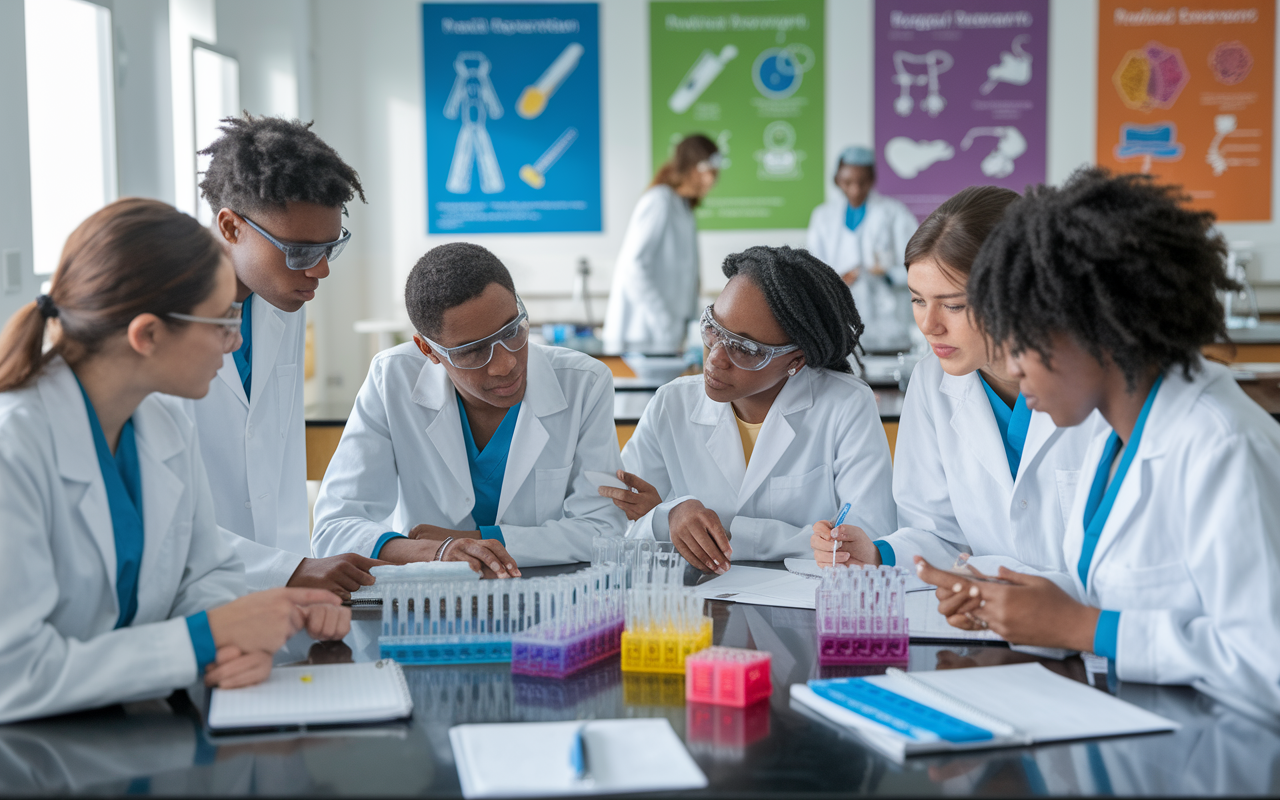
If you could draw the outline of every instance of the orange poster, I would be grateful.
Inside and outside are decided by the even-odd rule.
[[[1221,221],[1267,221],[1271,220],[1273,69],[1275,46],[1275,0],[1196,0],[1192,3],[1166,6],[1121,0],[1100,0],[1098,67],[1097,163],[1116,171],[1152,173],[1162,181],[1182,185],[1196,207],[1213,211]]]

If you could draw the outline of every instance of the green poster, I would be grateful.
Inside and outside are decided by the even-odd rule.
[[[705,2],[650,2],[650,52],[653,161],[655,168],[669,157],[676,143],[690,133],[705,133],[717,142],[725,159],[718,185],[695,212],[703,230],[805,228],[813,208],[824,201],[824,0],[713,0]]]

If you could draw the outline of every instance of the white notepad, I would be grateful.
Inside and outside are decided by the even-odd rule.
[[[898,761],[914,754],[1023,745],[1035,743],[1177,730],[1179,724],[1088,686],[1057,674],[1037,663],[1020,664],[942,671],[887,674],[860,679],[896,694],[997,734],[993,740],[959,743],[939,739],[927,740],[905,734],[819,696],[807,684],[793,684],[790,688],[793,708],[814,713],[848,728],[873,747]]]
[[[574,794],[609,794],[706,788],[708,780],[665,718],[536,723],[467,724],[450,728],[450,738],[464,798],[559,796]],[[582,728],[590,779],[578,781],[570,761],[570,752],[578,729]]]
[[[374,662],[285,667],[275,668],[266,682],[254,686],[229,690],[213,689],[208,714],[208,727],[214,731],[239,731],[268,728],[320,726],[382,722],[405,718],[412,713],[413,703],[400,665],[390,659]]]
[[[815,608],[816,581],[788,571],[746,566],[732,566],[727,572],[695,587],[696,594],[703,598],[758,605],[811,609]]]

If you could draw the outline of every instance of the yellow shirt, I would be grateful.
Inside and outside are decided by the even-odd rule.
[[[738,418],[735,411],[734,416],[739,430],[746,464],[748,465],[761,428],[764,422],[755,424],[747,423]]]

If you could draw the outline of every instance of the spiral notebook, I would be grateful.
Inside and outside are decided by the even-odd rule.
[[[1092,738],[1177,730],[1177,723],[1051,671],[1038,663],[1018,664],[943,671],[907,673],[896,669],[871,677],[811,681],[791,686],[792,707],[846,727],[874,748],[899,761],[910,755],[949,751],[1020,746],[1041,742]]]
[[[400,665],[391,659],[372,662],[284,667],[275,668],[267,680],[258,685],[230,690],[216,689],[212,692],[208,713],[208,728],[215,733],[222,733],[380,723],[409,717],[413,708],[413,702]]]

